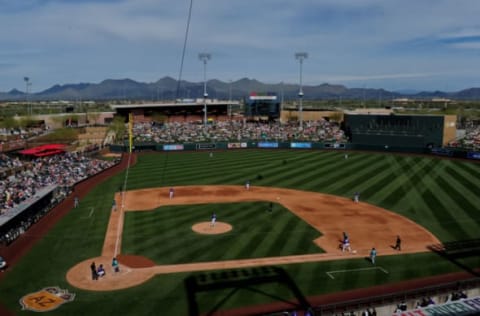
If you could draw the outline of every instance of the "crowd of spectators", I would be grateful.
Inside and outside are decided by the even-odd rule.
[[[7,155],[2,153],[1,155],[0,153],[0,173],[1,175],[5,174],[6,175],[9,170],[17,170],[15,169],[20,168],[23,166],[23,162],[18,158],[11,158]],[[4,176],[0,176],[0,180],[2,177]]]
[[[20,205],[28,207],[28,205],[35,202],[35,194],[44,188],[54,187],[55,191],[50,202],[40,207],[33,215],[27,218],[22,217],[17,226],[12,228],[2,236],[0,237],[3,241],[8,243],[12,241],[26,230],[57,204],[63,200],[72,190],[74,184],[100,172],[105,169],[110,167],[116,163],[115,161],[108,161],[90,158],[80,153],[74,152],[67,152],[67,153],[44,157],[35,158],[30,160],[23,160],[17,157],[13,157],[3,154],[0,155],[0,216],[10,216],[10,212],[14,212]]]
[[[346,141],[345,134],[340,128],[338,124],[330,122],[326,120],[320,120],[316,121],[305,121],[302,130],[297,122],[291,123],[285,123],[271,122],[267,123],[259,122],[231,121],[221,121],[210,123],[206,125],[196,122],[176,122],[161,124],[149,122],[135,124],[133,130],[135,142],[172,143],[218,142],[239,141],[260,141],[264,140],[287,141],[305,141],[320,142],[324,141],[339,142]]]
[[[76,183],[101,171],[111,166],[114,162],[89,158],[81,154],[74,152],[68,153],[57,155],[37,158],[27,161],[22,161],[17,158],[10,158],[3,154],[1,158],[2,164],[6,165],[0,178],[0,214],[26,200],[32,197],[41,188],[53,184],[64,187],[71,187]],[[11,167],[15,168],[13,173],[8,175],[7,171],[12,171]]]
[[[475,126],[477,127],[468,128],[466,129],[465,134],[461,139],[458,139],[449,143],[450,148],[451,147],[462,148],[469,149],[475,151],[480,151],[480,126]]]
[[[0,136],[6,137],[9,139],[29,139],[27,138],[38,136],[44,133],[46,129],[45,127],[31,127],[29,128],[0,128]]]
[[[459,290],[460,291],[455,291],[450,294],[447,298],[446,302],[454,301],[467,299],[468,297],[465,291]]]
[[[37,222],[59,203],[69,194],[68,188],[61,187],[53,192],[50,201],[46,204],[35,205],[36,209],[32,214],[22,215],[20,219],[16,221],[15,225],[10,227],[8,230],[4,230],[0,237],[0,244],[8,245],[29,229],[31,226]]]

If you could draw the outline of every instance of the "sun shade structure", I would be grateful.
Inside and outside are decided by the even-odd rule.
[[[19,151],[20,154],[24,155],[28,155],[37,157],[41,157],[54,155],[64,153],[66,145],[62,144],[45,144],[47,145],[43,145]]]

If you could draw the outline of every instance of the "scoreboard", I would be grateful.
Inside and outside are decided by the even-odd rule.
[[[270,92],[263,93],[257,92],[251,92],[245,103],[245,116],[250,117],[257,117],[268,118],[268,120],[272,120],[277,119],[280,117],[281,104],[278,98],[276,93]]]

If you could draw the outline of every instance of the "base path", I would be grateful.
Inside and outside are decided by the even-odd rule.
[[[441,243],[434,235],[414,222],[393,212],[363,202],[355,203],[349,199],[320,193],[268,187],[252,187],[248,191],[242,186],[185,186],[175,188],[175,198],[169,200],[169,187],[128,191],[116,196],[119,211],[112,211],[101,256],[82,261],[67,272],[67,279],[73,286],[83,289],[95,291],[106,291],[127,288],[141,284],[158,274],[239,268],[267,265],[274,265],[367,257],[372,246],[377,249],[379,256],[386,255],[425,252],[428,245]],[[250,202],[253,201],[268,201],[281,204],[324,235],[313,241],[326,253],[263,258],[169,265],[156,265],[147,258],[120,254],[124,212],[153,210],[161,205],[177,205],[231,202]],[[91,280],[90,265],[94,260],[97,265],[103,263],[107,267],[116,253],[122,269],[117,273],[108,273],[103,279],[96,281]],[[348,233],[354,253],[342,252],[339,247],[343,231]],[[398,251],[393,249],[397,234],[402,237],[402,250]]]

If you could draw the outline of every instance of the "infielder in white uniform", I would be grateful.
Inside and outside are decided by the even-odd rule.
[[[347,236],[346,238],[344,238],[342,245],[342,252],[344,252],[345,250],[349,250],[347,251],[351,252],[351,249],[349,239]]]
[[[216,220],[216,216],[215,212],[214,212],[211,217],[211,225],[209,226],[213,227],[215,226]]]
[[[169,199],[173,199],[174,195],[174,189],[172,186],[169,190]]]

